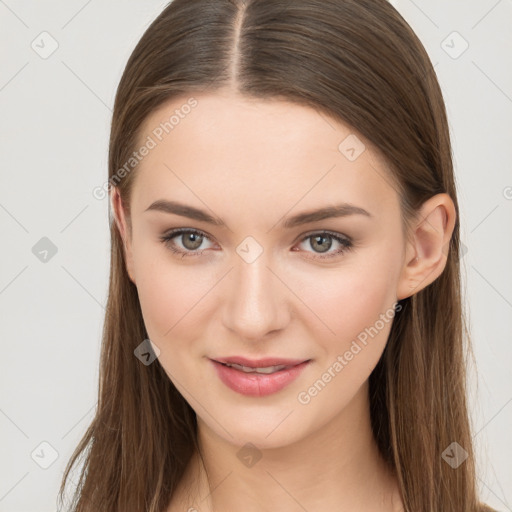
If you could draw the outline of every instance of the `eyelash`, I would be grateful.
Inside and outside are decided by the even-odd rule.
[[[199,256],[200,254],[206,250],[198,251],[185,251],[178,249],[171,243],[173,238],[183,234],[195,234],[204,238],[209,239],[207,235],[199,230],[187,228],[178,228],[167,233],[160,237],[161,242],[174,253],[181,255],[181,257]],[[328,237],[332,238],[341,244],[342,248],[337,251],[328,254],[327,256],[320,253],[315,253],[318,255],[313,258],[316,259],[329,259],[342,254],[353,249],[353,244],[351,240],[329,231],[320,231],[308,235],[300,240],[301,243],[306,240],[314,237],[327,235]]]

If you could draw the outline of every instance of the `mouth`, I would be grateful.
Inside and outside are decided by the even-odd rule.
[[[311,363],[311,359],[303,360],[304,359],[295,360],[279,358],[269,358],[257,360],[251,360],[241,357],[231,357],[227,358],[210,359],[221,381],[228,387],[238,393],[249,396],[263,396],[278,392],[296,379],[305,368]]]
[[[275,367],[286,368],[292,367],[310,360],[300,359],[295,359],[272,357],[263,358],[258,360],[254,360],[239,356],[232,356],[230,357],[212,359],[215,361],[230,366],[236,367],[239,369],[258,369]]]
[[[225,366],[237,369],[246,373],[271,374],[284,369],[291,368],[291,366],[279,365],[275,365],[263,367],[254,367],[246,366],[234,363],[219,363]]]

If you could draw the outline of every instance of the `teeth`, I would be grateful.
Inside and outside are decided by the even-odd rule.
[[[270,374],[283,369],[287,367],[284,365],[271,366],[267,367],[255,368],[245,366],[237,364],[225,363],[226,365],[247,373],[253,373]]]

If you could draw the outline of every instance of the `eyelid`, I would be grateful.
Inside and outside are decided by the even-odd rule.
[[[325,260],[334,259],[349,251],[354,249],[354,243],[352,239],[346,235],[326,229],[321,230],[314,230],[304,234],[300,235],[298,243],[302,243],[315,236],[323,236],[327,235],[337,241],[342,246],[339,250],[332,252],[328,252],[323,255],[323,253],[317,253],[309,251],[305,251],[315,256],[309,259],[318,260]]]
[[[160,241],[165,245],[169,247],[172,252],[183,255],[181,257],[188,256],[198,256],[207,250],[205,249],[193,251],[185,251],[181,249],[176,249],[172,243],[173,239],[178,237],[183,234],[190,233],[196,234],[209,241],[213,242],[211,237],[203,231],[199,229],[182,227],[183,228],[176,228],[168,230],[164,234],[159,237]]]
[[[334,231],[327,229],[315,229],[317,230],[312,230],[300,235],[297,239],[297,241],[302,241],[310,237],[317,235],[329,235],[334,238],[338,238],[342,239],[347,242],[352,243],[352,239],[348,236],[342,233]]]

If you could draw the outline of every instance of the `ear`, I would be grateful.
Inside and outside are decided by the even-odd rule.
[[[454,204],[450,196],[444,192],[432,197],[423,204],[412,226],[411,240],[408,242],[403,270],[399,280],[397,291],[397,300],[401,300],[417,293],[437,279],[446,266],[449,244],[456,221],[456,212]]]
[[[126,265],[126,269],[131,281],[135,284],[133,268],[133,256],[131,238],[131,229],[129,229],[129,221],[126,217],[121,196],[118,187],[112,185],[110,194],[110,198],[112,210],[117,228],[123,240]]]

